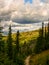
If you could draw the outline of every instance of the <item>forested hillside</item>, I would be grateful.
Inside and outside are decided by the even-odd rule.
[[[34,65],[41,65],[39,64],[44,65],[49,65],[49,52],[48,54],[49,48],[49,22],[48,25],[44,27],[44,23],[42,23],[42,28],[38,30],[35,31],[25,32],[20,33],[19,31],[19,29],[16,33],[12,34],[11,24],[9,27],[9,31],[7,36],[3,36],[2,34],[3,32],[2,31],[3,27],[1,25],[0,28],[0,62],[1,60],[0,65],[25,65],[24,60],[27,58],[25,57],[31,56],[30,60],[30,64],[32,65],[36,64]],[[41,56],[43,53],[44,57],[42,56]],[[40,58],[35,58],[35,57],[39,57]],[[44,58],[46,59],[44,61],[43,57]],[[32,59],[33,58],[35,59]]]
[[[27,43],[32,40],[37,39],[37,38],[39,34],[38,30],[36,30],[34,31],[22,32],[20,33],[19,38],[21,44],[23,44],[26,40]],[[12,36],[14,42],[16,38],[16,34],[18,33],[13,33]],[[8,37],[9,36],[3,36],[3,40],[5,40],[6,41]]]

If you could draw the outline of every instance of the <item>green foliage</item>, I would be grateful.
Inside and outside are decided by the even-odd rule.
[[[36,54],[33,56],[31,56],[30,61],[30,65],[49,65],[49,50],[47,50],[40,53],[41,54]]]
[[[44,29],[44,24],[42,22],[42,29],[39,30],[39,38],[38,36],[37,41],[34,51],[36,52],[34,53],[39,53],[45,49],[44,47],[45,47],[44,43],[44,39],[43,32],[44,34],[43,27]]]
[[[3,52],[4,54],[4,42],[2,38],[3,37],[2,32],[3,34],[2,30],[3,28],[0,24],[0,52]],[[1,25],[1,21],[0,23]]]
[[[9,26],[9,33],[8,33],[8,36],[7,36],[4,38],[4,37],[2,37],[2,32],[0,31],[0,42],[1,44],[0,44],[0,49],[2,47],[2,50],[4,48],[4,53],[2,51],[0,55],[0,60],[1,62],[0,62],[0,65],[24,65],[24,61],[26,57],[29,55],[31,55],[36,53],[35,58],[33,57],[34,60],[33,60],[33,64],[32,65],[49,65],[49,62],[48,62],[49,60],[48,58],[49,58],[49,54],[47,58],[47,55],[43,55],[43,56],[41,56],[42,54],[40,55],[40,54],[37,54],[37,53],[41,53],[42,51],[47,50],[49,46],[49,41],[48,41],[49,40],[49,25],[48,25],[48,32],[46,31],[46,27],[45,27],[45,32],[44,32],[44,24],[42,23],[42,29],[39,30],[39,34],[37,30],[32,32],[25,32],[25,33],[23,32],[23,33],[21,33],[18,30],[16,34],[12,34],[11,26]],[[45,54],[48,53],[46,52]],[[0,29],[1,31],[2,29]],[[36,57],[36,55],[38,56]],[[40,35],[38,36],[38,35]],[[39,37],[37,38],[37,37]],[[3,41],[3,40],[5,40]],[[3,44],[5,44],[3,45]],[[33,53],[33,52],[35,52]],[[46,42],[47,41],[47,42]],[[46,43],[47,43],[47,44]],[[46,48],[47,48],[47,49]],[[33,51],[34,50],[34,51]]]
[[[19,52],[19,35],[20,35],[19,31],[17,31],[16,38],[15,45],[16,43],[16,50],[18,54]]]
[[[20,54],[18,54],[16,58],[16,65],[24,65],[24,60],[22,55]]]
[[[48,31],[47,32],[45,31],[47,34],[45,36],[46,45],[46,49],[49,49],[49,22],[48,24],[48,29],[47,27]]]
[[[49,49],[49,22],[48,25],[48,29],[47,27],[48,31],[47,33],[46,26],[44,31],[44,24],[42,22],[42,28],[43,29],[39,30],[39,37],[37,38],[37,42],[35,46],[35,50],[34,48],[35,53],[40,53],[42,51]]]
[[[12,58],[12,52],[13,54],[12,46],[12,42],[11,31],[11,24],[9,27],[8,40],[7,38],[8,48],[8,55],[11,60]]]
[[[46,61],[45,65],[49,65],[49,56],[46,57]]]

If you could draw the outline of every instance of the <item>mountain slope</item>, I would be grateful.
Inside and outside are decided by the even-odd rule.
[[[36,29],[36,31],[25,32],[21,32],[19,37],[20,41],[20,43],[22,43],[23,44],[26,40],[27,43],[32,40],[37,39],[39,33]],[[16,37],[16,33],[12,34],[13,41],[15,41]],[[6,36],[2,39],[7,40],[7,36]]]

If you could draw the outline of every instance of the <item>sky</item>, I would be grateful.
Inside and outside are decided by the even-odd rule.
[[[49,0],[0,0],[0,19],[7,21],[11,21],[9,20],[16,22],[17,21],[18,23],[21,19],[23,22],[24,18],[26,20],[32,20],[32,19],[36,21],[37,20],[42,20],[40,19],[44,20],[48,20],[47,19],[49,16],[48,12],[49,14]],[[43,1],[44,1],[44,2],[43,3]],[[41,13],[42,13],[42,14],[41,15]]]
[[[26,3],[29,1],[31,3],[34,1],[32,0],[25,0],[25,4]]]
[[[49,0],[0,0],[0,20],[5,23],[3,24],[4,26],[9,25],[11,22],[13,26],[13,23],[15,25],[20,24],[22,26],[21,24],[23,24],[25,27],[27,23],[27,27],[28,25],[30,26],[32,26],[28,24],[30,24],[34,22],[38,23],[42,21],[47,21],[49,18]],[[8,24],[7,23],[8,21]]]

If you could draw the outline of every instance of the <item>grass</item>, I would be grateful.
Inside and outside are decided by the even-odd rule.
[[[48,58],[49,60],[49,50],[45,50],[47,51],[43,51],[42,53],[34,55],[35,56],[31,56],[30,61],[30,65],[45,65],[46,63],[46,59]]]

